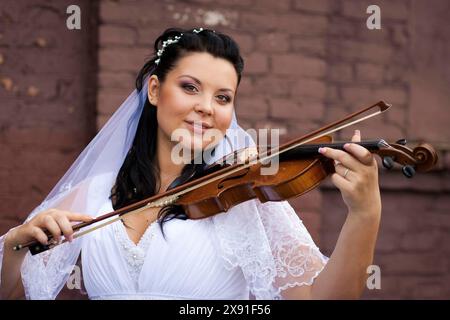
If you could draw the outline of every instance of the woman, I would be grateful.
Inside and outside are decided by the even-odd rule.
[[[371,265],[381,212],[376,161],[368,150],[356,144],[349,144],[344,151],[325,148],[320,151],[323,155],[335,160],[336,170],[331,179],[340,190],[349,213],[330,259],[322,255],[293,209],[286,201],[261,203],[256,199],[239,204],[227,212],[205,219],[189,221],[180,206],[170,205],[160,211],[156,208],[122,217],[123,219],[73,241],[72,224],[103,214],[164,191],[184,181],[201,169],[205,163],[211,163],[232,151],[247,146],[248,136],[238,125],[234,115],[235,101],[243,67],[243,62],[237,45],[230,37],[212,30],[194,29],[190,31],[171,28],[166,30],[155,42],[156,55],[145,64],[137,77],[136,88],[83,152],[41,205],[32,212],[24,224],[10,230],[1,240],[3,255],[1,275],[1,290],[3,298],[53,299],[61,291],[81,251],[84,283],[90,299],[294,299],[359,298],[365,285],[366,268]],[[62,234],[70,241],[33,257],[24,250],[12,251],[14,245],[32,240],[48,243],[43,229],[48,229],[58,242]],[[195,161],[186,164],[173,161],[173,148],[179,144],[202,156],[202,164]],[[173,141],[172,134],[181,128],[188,133],[181,139]],[[239,140],[227,139],[228,130],[236,130]],[[361,141],[357,130],[351,141]]]

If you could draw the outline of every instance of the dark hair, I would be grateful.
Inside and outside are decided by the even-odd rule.
[[[156,194],[160,189],[159,170],[156,155],[157,120],[156,113],[157,108],[146,99],[145,104],[138,124],[136,134],[131,147],[118,173],[115,184],[112,189],[110,197],[114,210],[116,210]],[[227,35],[207,29],[197,33],[192,30],[184,30],[177,28],[168,28],[156,40],[154,44],[154,56],[144,64],[136,79],[136,88],[139,92],[143,87],[145,78],[155,73],[161,83],[165,80],[167,73],[175,67],[178,60],[193,52],[206,52],[216,57],[222,58],[230,62],[236,70],[239,85],[244,65],[237,43]],[[188,219],[181,205],[169,205],[162,208],[158,213],[158,219],[164,236],[163,223],[174,218]],[[185,182],[204,168],[205,163],[199,164],[190,163],[184,166],[180,176],[170,185],[168,190]],[[177,43],[173,43],[166,46],[158,64],[154,61],[159,58],[156,54],[164,41],[175,36],[181,36]]]

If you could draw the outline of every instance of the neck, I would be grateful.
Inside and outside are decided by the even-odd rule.
[[[158,130],[157,141],[157,157],[158,165],[160,173],[161,184],[164,186],[165,183],[169,183],[173,181],[177,177],[181,174],[184,164],[174,164],[171,160],[171,154],[173,145],[171,141],[166,138],[163,133]]]

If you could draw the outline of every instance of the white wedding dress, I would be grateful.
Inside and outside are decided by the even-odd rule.
[[[249,299],[249,290],[242,272],[240,268],[226,269],[222,260],[217,254],[218,250],[211,219],[189,220],[173,219],[164,224],[165,241],[162,234],[158,223],[152,223],[147,229],[137,245],[130,239],[122,222],[118,221],[88,235],[81,252],[82,258],[82,273],[85,287],[90,299]],[[102,209],[104,213],[113,211],[111,203],[107,202]]]
[[[122,222],[118,221],[87,235],[81,250],[82,262],[82,273],[85,287],[90,299],[250,299],[250,290],[246,277],[240,265],[231,263],[223,258],[222,248],[217,237],[217,231],[212,218],[197,220],[172,219],[164,224],[165,240],[162,234],[158,223],[152,223],[147,229],[137,245],[130,239]],[[272,238],[273,258],[278,262],[275,266],[279,274],[280,284],[276,285],[279,294],[282,290],[296,285],[311,284],[328,260],[313,243],[309,234],[300,221],[302,236],[305,241],[305,246],[289,246],[289,241],[293,239],[289,234],[279,233],[277,239]],[[253,243],[247,246],[249,252],[231,253],[233,255],[242,255],[241,261],[248,260],[246,264],[255,263],[261,265],[263,261],[258,261],[259,256],[250,252]],[[275,216],[274,212],[270,213],[271,203],[263,204],[255,199],[260,211]],[[101,214],[113,211],[112,204],[108,200],[101,209]],[[288,212],[277,214],[288,215],[300,222],[297,217],[292,217],[293,208]],[[255,273],[260,271],[252,267]],[[272,206],[279,210],[280,206]]]

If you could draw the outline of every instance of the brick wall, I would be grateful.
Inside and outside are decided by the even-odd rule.
[[[87,0],[83,1],[9,1],[2,1],[0,12],[0,150],[0,213],[0,234],[4,234],[7,230],[23,221],[26,217],[46,196],[95,134],[96,100],[96,54],[95,46],[97,30],[95,22],[97,18],[96,5]],[[73,3],[79,4],[82,12],[82,30],[69,31],[66,26],[66,8]]]
[[[405,138],[414,142],[422,139],[440,146],[442,159],[437,172],[407,181],[397,169],[388,173],[381,169],[380,180],[383,198],[383,218],[375,260],[382,272],[382,290],[367,291],[364,298],[437,298],[450,297],[447,285],[450,259],[446,258],[449,221],[448,176],[448,156],[445,142],[449,140],[448,113],[443,113],[450,100],[448,89],[450,72],[445,59],[450,43],[445,28],[449,9],[446,1],[435,1],[432,8],[424,2],[399,0],[377,2],[381,8],[382,30],[373,31],[366,29],[366,9],[370,1],[287,0],[271,1],[209,1],[188,1],[132,2],[102,1],[100,8],[100,57],[98,105],[100,114],[97,122],[100,127],[131,90],[134,76],[149,53],[157,35],[169,26],[192,27],[205,26],[228,33],[240,44],[246,64],[240,90],[237,111],[240,122],[245,128],[279,127],[284,134],[283,140],[297,136],[357,109],[383,99],[395,105],[386,115],[365,122],[360,127],[364,138],[383,138],[389,141]],[[331,254],[346,213],[340,194],[328,181],[322,188],[291,202],[317,242],[326,254]],[[336,135],[336,139],[346,139],[351,136],[351,130],[344,130]]]
[[[382,137],[392,142],[402,137],[412,141],[429,141],[441,149],[438,170],[426,175],[418,175],[412,180],[405,179],[398,169],[391,172],[380,169],[380,181],[383,205],[383,215],[374,263],[381,267],[382,290],[367,290],[364,298],[400,298],[409,299],[450,298],[449,280],[450,262],[448,254],[450,210],[448,160],[449,123],[450,117],[446,110],[450,102],[449,82],[450,78],[450,68],[447,61],[450,47],[449,26],[446,18],[450,12],[448,1],[430,1],[376,1],[381,8],[382,30],[372,31],[365,28],[365,9],[372,1],[336,1],[332,12],[327,39],[327,78],[326,119],[334,117],[344,109],[348,112],[383,98],[395,107],[384,116],[361,125],[362,134],[371,138]],[[320,232],[322,247],[326,252],[331,253],[345,217],[345,210],[340,195],[327,182],[322,189],[322,223]],[[343,130],[341,138],[350,136],[350,132]]]
[[[208,27],[228,33],[239,42],[245,61],[245,69],[236,108],[243,128],[280,128],[285,140],[319,127],[362,106],[384,99],[395,106],[385,115],[359,125],[364,138],[383,138],[390,141],[405,137],[412,141],[426,140],[439,147],[441,159],[437,171],[407,181],[397,169],[389,172],[379,169],[383,203],[383,217],[375,259],[382,271],[382,290],[365,291],[365,298],[450,298],[448,286],[450,267],[448,237],[450,226],[448,168],[450,164],[448,116],[450,71],[447,59],[450,44],[447,18],[450,12],[448,2],[444,0],[429,2],[414,0],[377,1],[381,8],[382,30],[370,31],[365,27],[366,11],[369,1],[331,0],[268,0],[112,1],[90,1],[94,9],[87,5],[88,1],[71,1],[98,18],[98,29],[93,26],[75,34],[60,28],[68,1],[33,1],[12,2],[8,9],[3,8],[0,33],[0,64],[2,112],[0,123],[2,157],[0,170],[3,180],[0,225],[3,231],[20,221],[47,193],[79,152],[132,90],[136,73],[151,53],[154,40],[166,27]],[[291,202],[325,254],[331,254],[346,213],[340,194],[328,181],[321,188]],[[98,71],[89,56],[91,49],[97,49]],[[349,129],[336,135],[336,139],[346,139],[352,134]],[[83,80],[90,75],[97,76],[97,81]],[[98,33],[98,49],[92,42]],[[96,98],[96,114],[90,99]],[[94,12],[98,3],[98,17]]]

